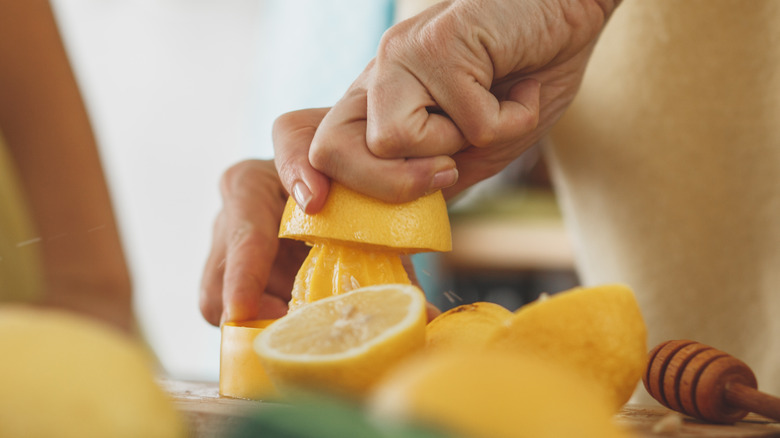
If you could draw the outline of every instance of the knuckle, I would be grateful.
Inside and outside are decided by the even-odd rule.
[[[415,139],[409,131],[401,128],[394,124],[387,124],[385,123],[368,132],[366,138],[368,149],[374,155],[380,158],[401,158],[405,156],[407,149],[415,143]]]
[[[224,171],[220,179],[219,187],[223,196],[230,193],[235,192],[237,187],[243,183],[246,177],[254,166],[254,160],[245,160],[231,166]]]
[[[430,182],[426,171],[418,168],[411,168],[409,172],[401,178],[397,179],[396,187],[393,193],[393,197],[390,201],[395,203],[399,203],[412,201],[424,195],[428,189]]]
[[[282,114],[275,119],[272,125],[272,134],[275,135],[279,133],[300,127],[302,122],[308,119],[307,115],[311,114],[309,109],[302,109],[288,112]]]
[[[312,143],[308,156],[309,163],[314,169],[328,174],[332,164],[339,161],[340,152],[338,148],[334,146],[329,142],[316,141]]]
[[[248,221],[241,221],[230,230],[226,242],[229,254],[236,251],[240,251],[246,248],[262,248],[265,242],[269,241],[271,237],[270,232],[263,227],[258,227],[254,224]]]
[[[409,47],[409,37],[408,28],[409,26],[407,22],[401,22],[385,31],[380,40],[377,52],[377,59],[383,59],[394,58],[405,51],[405,49]]]
[[[474,146],[480,148],[487,147],[493,145],[496,140],[497,136],[495,129],[491,124],[485,123],[478,123],[464,130],[464,134],[470,143]]]

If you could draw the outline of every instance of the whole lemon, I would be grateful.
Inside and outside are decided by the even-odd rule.
[[[0,307],[0,349],[3,353],[0,362],[0,436],[33,438],[146,437],[184,437],[187,432],[171,401],[155,382],[151,358],[140,344],[102,324],[70,313],[15,305]]]

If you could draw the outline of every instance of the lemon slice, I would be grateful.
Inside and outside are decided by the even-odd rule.
[[[255,348],[271,381],[280,393],[289,396],[302,392],[325,391],[358,398],[366,394],[388,369],[424,345],[426,316],[424,295],[416,286],[402,284],[389,284],[361,288],[339,295],[313,302],[279,319],[263,331],[255,340]]]

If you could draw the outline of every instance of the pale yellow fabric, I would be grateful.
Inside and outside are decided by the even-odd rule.
[[[611,19],[594,53],[579,96],[554,131],[549,157],[566,219],[576,243],[581,279],[587,284],[622,281],[634,287],[649,326],[650,346],[667,339],[692,338],[739,356],[756,371],[760,387],[780,395],[780,24],[780,2],[773,0],[626,0]]]
[[[0,132],[0,302],[9,301],[31,301],[40,297],[42,290],[42,276],[40,248],[40,241],[34,229],[27,210],[21,188],[17,180],[17,173]]]

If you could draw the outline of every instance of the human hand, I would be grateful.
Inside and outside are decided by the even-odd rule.
[[[277,153],[288,148],[309,159],[302,169],[287,172],[282,179],[287,187],[304,181],[309,194],[309,212],[317,211],[327,191],[327,180],[311,177],[319,171],[358,191],[392,202],[407,201],[439,188],[446,188],[445,195],[452,195],[480,180],[495,174],[541,138],[560,117],[576,93],[592,48],[601,29],[617,3],[606,1],[550,1],[462,0],[441,3],[391,28],[384,36],[376,58],[353,84],[343,98],[328,113],[319,113],[318,127],[309,146],[275,141]],[[283,116],[277,126],[282,129],[296,130],[293,120]],[[287,140],[300,140],[287,136],[277,136]]]
[[[271,161],[247,160],[230,167],[223,175],[220,186],[224,205],[214,224],[212,247],[204,269],[200,298],[201,313],[208,322],[217,326],[226,321],[241,321],[279,318],[287,313],[295,276],[311,248],[301,241],[278,238],[279,225],[288,195],[282,185]],[[402,261],[413,283],[418,284],[410,258],[406,255]],[[441,313],[432,305],[428,303],[427,312],[429,320]]]
[[[220,183],[223,205],[214,224],[212,247],[204,269],[200,298],[201,313],[210,324],[217,325],[225,321],[242,321],[258,319],[273,319],[286,315],[294,278],[309,249],[303,242],[278,238],[279,225],[288,195],[282,186],[271,161],[247,160],[233,166],[224,173]]]

